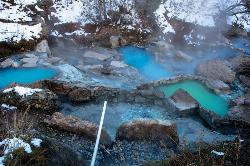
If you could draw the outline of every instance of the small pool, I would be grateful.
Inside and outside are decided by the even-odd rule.
[[[56,71],[52,69],[48,68],[8,68],[4,69],[0,69],[0,89],[1,89],[13,83],[26,84],[32,83],[40,80],[49,79],[55,76],[56,75]]]
[[[127,46],[120,48],[119,51],[122,55],[122,57],[125,63],[136,68],[141,73],[144,78],[151,80],[156,80],[165,77],[169,77],[171,76],[171,72],[170,72],[154,60],[153,55],[147,51],[146,50],[146,49],[133,46]]]
[[[155,119],[160,119],[162,120],[169,119],[169,115],[168,114],[163,108],[156,106],[147,106],[138,104],[118,103],[113,104],[112,102],[108,103],[104,122],[104,127],[114,140],[117,128],[124,123],[136,119],[140,118]],[[66,115],[70,115],[75,116],[83,120],[85,120],[93,122],[97,124],[99,124],[102,111],[103,103],[99,103],[101,104],[89,104],[81,106],[73,106],[69,104],[64,104],[63,103],[61,112]]]
[[[200,103],[202,107],[209,110],[214,112],[223,117],[227,112],[229,108],[229,104],[227,100],[220,96],[215,94],[215,93],[210,90],[204,85],[201,83],[197,81],[191,80],[185,80],[187,81],[182,81],[177,83],[163,86],[159,87],[159,88],[165,95],[169,97],[170,96],[177,90],[180,89],[182,89],[186,91],[195,99]]]

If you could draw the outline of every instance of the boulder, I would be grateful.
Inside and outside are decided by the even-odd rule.
[[[158,41],[154,43],[159,50],[160,52],[165,53],[173,49],[173,45],[170,44],[164,41]]]
[[[84,121],[80,119],[73,116],[65,116],[62,114],[58,112],[55,112],[52,116],[52,118],[50,119],[45,120],[45,124],[46,123],[50,126],[55,127],[53,128],[58,128],[65,131],[73,133],[78,134],[93,141],[95,141],[97,136],[98,126],[98,125],[88,121]],[[102,131],[100,141],[102,144],[107,145],[111,144],[111,138],[108,134],[105,129],[102,129]]]
[[[83,57],[86,58],[91,58],[102,61],[109,59],[114,56],[111,54],[94,52],[95,51],[88,51],[84,53]]]
[[[250,57],[249,56],[241,55],[239,56],[237,56],[233,58],[229,61],[234,71],[238,72],[240,67],[242,63],[250,62]]]
[[[248,100],[247,103],[246,103],[242,105],[238,105],[234,107],[231,108],[228,113],[227,116],[228,119],[235,122],[239,124],[250,126],[250,107],[248,102],[249,102]]]
[[[0,101],[5,104],[17,107],[17,109],[21,111],[26,111],[29,107],[29,111],[40,113],[51,114],[58,110],[58,105],[57,101],[58,97],[52,92],[48,90],[37,89],[33,89],[25,87],[16,86],[16,87],[3,90],[5,91],[0,92]]]
[[[12,67],[16,68],[20,66],[20,64],[19,63],[14,61],[13,59],[9,58],[0,63],[0,67],[3,68]]]
[[[119,140],[123,140],[123,139],[131,141],[141,140],[150,141],[162,141],[175,145],[179,142],[177,133],[176,124],[170,121],[166,121],[147,119],[138,119],[122,124],[118,129],[116,135],[116,139]]]
[[[177,51],[175,54],[175,58],[181,60],[188,61],[188,62],[192,61],[193,58],[185,53],[181,51]]]
[[[218,80],[208,79],[208,83],[211,89],[213,89],[216,93],[220,94],[221,93],[229,93],[231,90],[230,86],[224,82],[220,80]]]
[[[110,38],[110,42],[113,49],[114,48],[120,47],[121,43],[121,39],[120,36],[111,36]]]
[[[176,108],[180,116],[188,116],[197,113],[199,107],[199,103],[191,96],[185,91],[181,89],[178,89],[170,98],[173,104]]]
[[[90,100],[91,98],[91,91],[89,89],[83,88],[78,88],[76,89],[75,89],[69,92],[68,97],[69,95],[69,100],[75,102],[85,102]]]
[[[245,86],[250,87],[250,77],[244,76],[245,75],[240,75],[239,78],[240,80]]]
[[[125,62],[119,61],[112,61],[111,63],[111,67],[112,66],[116,68],[123,68],[129,66],[124,63]]]
[[[38,59],[40,58],[36,57],[30,57],[28,58],[24,58],[21,60],[24,64],[21,66],[26,67],[36,67],[37,65]]]
[[[226,83],[231,83],[235,80],[236,74],[231,68],[228,64],[221,60],[208,60],[210,61],[206,61],[199,64],[196,69],[196,74],[202,76],[212,79],[216,80],[220,80]]]
[[[51,55],[51,52],[49,47],[48,42],[47,40],[43,40],[39,43],[38,43],[35,49],[35,51],[43,53],[48,53],[46,54]]]
[[[221,123],[222,120],[221,117],[214,112],[201,107],[200,108],[199,114],[202,119],[213,128],[217,128]]]

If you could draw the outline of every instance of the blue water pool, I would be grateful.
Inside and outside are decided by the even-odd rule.
[[[181,89],[185,90],[186,91],[195,99],[199,102],[202,107],[209,110],[214,112],[223,117],[227,112],[229,108],[229,104],[227,100],[216,94],[206,87],[201,83],[197,81],[189,80],[185,81],[182,81],[174,84],[166,85],[159,87],[160,90],[167,96],[171,96],[176,90]]]
[[[56,71],[52,69],[46,68],[8,68],[4,69],[0,69],[0,89],[5,87],[13,83],[26,84],[32,83],[39,80],[49,79],[55,76],[56,75]]]
[[[153,55],[147,51],[143,48],[139,48],[134,46],[126,46],[121,48],[120,47],[119,51],[122,55],[123,60],[129,65],[134,67],[147,79],[152,80],[156,80],[165,77],[169,77],[171,76],[171,72],[170,72],[154,60]]]

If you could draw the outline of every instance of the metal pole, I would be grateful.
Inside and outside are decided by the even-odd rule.
[[[97,154],[99,144],[100,140],[101,133],[104,119],[105,114],[106,110],[107,101],[105,101],[104,104],[101,118],[98,131],[97,137],[96,141],[93,155],[91,163],[91,166],[94,166],[95,164],[95,162]]]

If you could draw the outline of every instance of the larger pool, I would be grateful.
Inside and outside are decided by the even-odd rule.
[[[165,77],[169,77],[172,75],[170,71],[169,71],[165,68],[156,62],[151,54],[145,48],[141,48],[133,46],[126,46],[119,49],[119,50],[125,63],[136,68],[141,73],[144,78],[151,80],[156,80]]]
[[[220,96],[216,94],[209,89],[201,83],[197,81],[191,80],[185,80],[187,81],[182,81],[174,84],[166,85],[159,87],[159,88],[166,96],[170,97],[176,90],[181,89],[185,90],[186,91],[195,99],[199,102],[202,107],[206,109],[214,112],[223,117],[227,112],[229,108],[229,104],[227,100]]]
[[[55,76],[56,75],[56,71],[52,69],[48,68],[8,68],[4,69],[0,69],[0,89],[1,89],[13,83],[26,84],[32,83],[39,80],[49,79]]]

